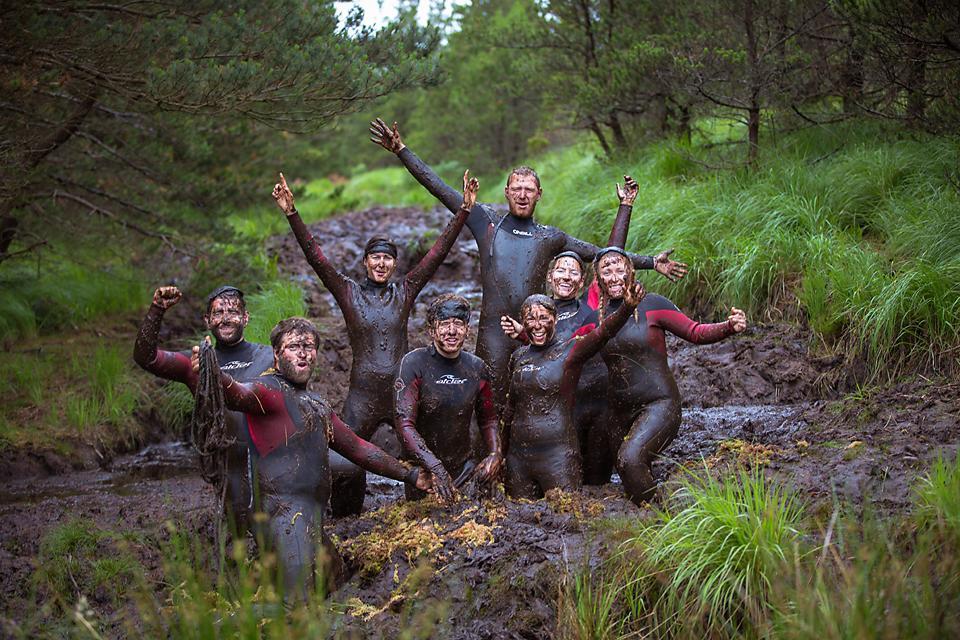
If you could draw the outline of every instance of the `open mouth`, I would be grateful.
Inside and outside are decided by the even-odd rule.
[[[539,342],[545,340],[547,335],[547,331],[542,329],[534,330],[530,334],[532,340]]]

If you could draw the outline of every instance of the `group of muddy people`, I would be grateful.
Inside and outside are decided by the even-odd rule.
[[[378,120],[371,123],[372,141],[395,154],[412,176],[454,215],[428,252],[402,279],[393,280],[399,249],[388,237],[372,237],[364,247],[365,278],[354,280],[332,264],[297,212],[294,196],[282,174],[272,194],[309,262],[343,314],[353,357],[348,394],[338,414],[308,384],[316,366],[322,336],[307,318],[287,317],[273,328],[269,346],[245,341],[244,331],[249,319],[241,290],[225,285],[209,294],[203,321],[215,340],[204,348],[214,353],[229,441],[224,451],[223,510],[237,532],[250,532],[276,553],[289,599],[299,597],[312,583],[319,544],[335,559],[336,553],[323,533],[324,517],[359,514],[364,504],[367,471],[403,482],[408,501],[433,493],[442,504],[451,504],[463,493],[489,491],[502,482],[508,496],[535,500],[554,488],[569,491],[610,482],[615,469],[629,498],[638,505],[653,498],[656,486],[650,463],[676,437],[681,420],[681,397],[667,361],[666,331],[696,344],[713,343],[746,329],[745,313],[733,307],[726,321],[710,325],[691,320],[666,298],[646,291],[635,279],[635,269],[653,269],[674,282],[686,274],[686,265],[670,259],[670,250],[651,258],[624,251],[637,185],[628,175],[616,188],[619,206],[606,248],[597,247],[532,219],[542,192],[538,175],[529,166],[513,169],[504,189],[509,211],[504,215],[476,201],[480,184],[465,171],[462,192],[446,184],[403,143],[397,125]],[[472,313],[470,302],[457,294],[443,294],[430,301],[426,317],[431,345],[409,351],[407,324],[417,296],[441,264],[465,225],[478,244],[482,292],[476,354],[464,351]],[[159,350],[158,337],[163,314],[182,297],[177,287],[159,287],[138,334],[133,355],[140,366],[158,376],[186,384],[197,394],[202,367],[201,346],[187,353]],[[383,423],[391,425],[403,451],[400,461],[368,440]],[[480,437],[471,436],[474,422]]]

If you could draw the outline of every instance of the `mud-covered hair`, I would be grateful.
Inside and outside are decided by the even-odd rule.
[[[556,305],[552,298],[543,294],[534,294],[527,297],[522,304],[520,310],[520,314],[521,322],[528,310],[534,306],[542,306],[555,316],[557,315]]]
[[[432,301],[428,308],[426,317],[428,327],[433,327],[437,322],[451,318],[457,318],[469,324],[471,312],[471,305],[463,296],[447,293],[449,294],[442,294]]]
[[[279,351],[281,345],[284,337],[290,333],[305,333],[313,336],[319,349],[321,335],[313,323],[307,319],[302,317],[291,317],[280,321],[275,326],[271,332],[270,337],[271,345],[275,351]]]
[[[523,165],[513,169],[509,175],[506,184],[509,186],[514,176],[533,176],[539,190],[541,187],[539,176],[535,170],[529,166]]]
[[[233,300],[237,300],[242,311],[246,311],[244,295],[240,289],[231,285],[225,285],[218,288],[209,294],[207,298],[207,306],[206,311],[208,315],[214,301],[218,299]]]
[[[396,244],[388,238],[381,236],[374,236],[369,239],[364,248],[364,258],[371,253],[385,253],[391,255],[393,258],[397,258],[398,252]]]

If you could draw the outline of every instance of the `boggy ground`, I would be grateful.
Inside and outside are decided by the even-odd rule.
[[[887,512],[905,509],[915,480],[937,454],[953,455],[960,440],[960,384],[916,378],[883,387],[865,387],[853,393],[841,359],[816,353],[809,331],[792,324],[752,326],[746,333],[720,344],[698,347],[674,339],[670,344],[672,363],[686,405],[681,433],[656,466],[660,478],[676,477],[684,467],[727,468],[738,461],[763,464],[768,474],[793,487],[815,516],[828,515],[836,500],[858,510],[866,503]],[[617,542],[608,535],[607,517],[643,517],[646,512],[625,501],[617,483],[587,490],[581,495],[556,494],[537,502],[515,502],[500,495],[484,500],[466,499],[449,509],[440,509],[433,500],[405,504],[395,483],[372,481],[363,516],[331,521],[328,528],[356,573],[332,598],[338,605],[337,627],[348,636],[389,638],[403,624],[436,624],[435,636],[461,638],[549,638],[555,630],[558,587],[569,572],[596,565]],[[115,460],[110,468],[39,477],[8,478],[0,496],[0,592],[7,618],[17,620],[33,609],[30,581],[43,535],[52,528],[75,518],[85,518],[106,529],[145,533],[153,541],[164,537],[162,522],[172,519],[209,541],[213,534],[214,495],[195,473],[190,452],[178,444],[166,444]],[[448,219],[446,212],[374,209],[318,223],[312,227],[327,254],[349,274],[361,278],[360,256],[364,241],[375,232],[393,236],[402,247],[400,269],[405,271]],[[338,407],[345,394],[351,356],[341,318],[290,236],[270,241],[283,270],[305,282],[312,316],[317,317],[325,335],[317,387]],[[478,301],[476,246],[466,231],[421,297],[409,329],[411,348],[424,344],[423,307],[436,294],[454,289]],[[134,552],[153,578],[160,577],[160,557],[154,542],[133,544]],[[85,594],[108,621],[105,628],[117,637],[124,634],[109,616],[118,609],[104,593]]]

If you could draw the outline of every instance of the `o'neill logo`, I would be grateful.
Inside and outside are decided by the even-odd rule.
[[[531,237],[534,235],[530,232],[522,231],[517,229],[513,229],[512,232],[514,235],[527,237]]]
[[[462,378],[458,378],[451,374],[445,374],[435,381],[436,384],[453,385],[458,385],[465,384],[468,379]]]

